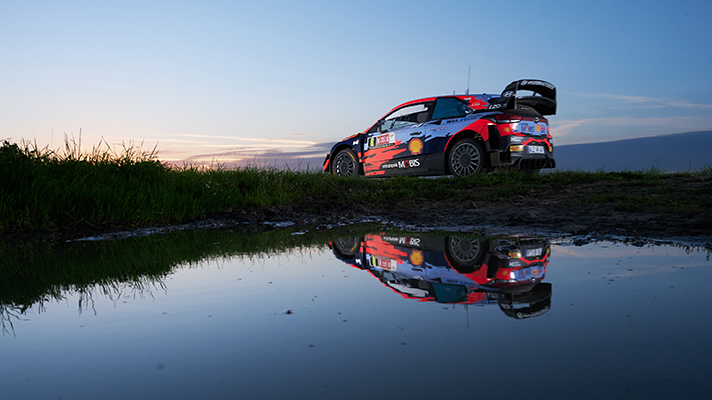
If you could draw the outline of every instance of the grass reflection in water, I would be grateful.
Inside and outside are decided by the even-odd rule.
[[[151,296],[154,289],[165,290],[164,279],[177,268],[183,266],[196,266],[201,262],[237,257],[255,258],[272,255],[290,249],[303,248],[326,244],[336,234],[347,234],[351,227],[337,230],[323,231],[317,230],[300,235],[293,235],[293,230],[285,229],[256,233],[213,230],[191,230],[111,241],[74,241],[66,243],[38,242],[16,243],[0,242],[0,253],[3,259],[0,265],[0,320],[5,333],[13,329],[13,321],[19,320],[30,307],[37,306],[42,313],[44,303],[51,301],[59,301],[74,293],[80,294],[79,311],[91,307],[93,294],[99,293],[117,299],[121,296]]]

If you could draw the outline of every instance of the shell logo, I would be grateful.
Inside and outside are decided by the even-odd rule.
[[[538,123],[536,126],[536,132],[539,133],[540,133],[541,129],[541,127]]]
[[[423,143],[420,139],[416,138],[415,138],[410,141],[408,148],[413,155],[416,155],[421,153],[423,148]]]
[[[417,266],[421,265],[423,261],[423,256],[421,251],[416,250],[411,253],[410,258],[412,265]]]

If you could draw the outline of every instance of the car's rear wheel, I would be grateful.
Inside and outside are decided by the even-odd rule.
[[[461,273],[468,273],[473,271],[480,266],[484,252],[484,245],[480,239],[460,236],[452,236],[447,238],[447,251],[446,256],[450,264]]]
[[[486,171],[484,152],[480,143],[470,138],[466,138],[456,143],[450,152],[448,158],[448,166],[451,174],[458,176],[466,176]]]
[[[356,154],[353,150],[349,149],[344,149],[339,151],[335,157],[332,169],[334,175],[345,176],[352,176],[359,175],[360,171],[360,166],[357,160]]]

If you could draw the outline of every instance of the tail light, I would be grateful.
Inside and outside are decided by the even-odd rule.
[[[495,121],[502,124],[509,123],[517,123],[521,121],[522,117],[514,115],[502,114],[504,115],[496,115],[495,117]]]

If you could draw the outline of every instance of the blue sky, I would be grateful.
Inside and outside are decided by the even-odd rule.
[[[60,148],[64,135],[81,139],[85,148],[97,145],[102,138],[111,145],[143,142],[144,150],[157,146],[160,158],[167,161],[281,163],[283,158],[293,156],[313,164],[322,161],[328,144],[365,129],[394,105],[417,98],[466,91],[468,70],[471,66],[470,92],[500,93],[507,83],[522,78],[544,79],[558,86],[558,115],[549,118],[556,144],[562,145],[712,129],[712,73],[712,36],[709,31],[712,1],[609,1],[587,2],[557,1],[303,1],[0,1],[0,139],[30,140],[42,147]]]

